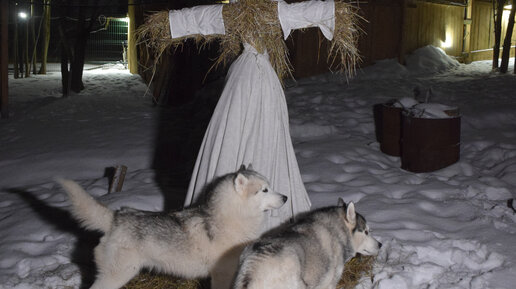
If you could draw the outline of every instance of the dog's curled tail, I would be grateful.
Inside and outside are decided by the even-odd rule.
[[[115,214],[108,208],[97,201],[91,196],[79,185],[75,182],[70,180],[60,179],[55,179],[63,188],[67,193],[72,204],[72,214],[80,221],[82,225],[88,229],[97,230],[104,232],[109,231]]]

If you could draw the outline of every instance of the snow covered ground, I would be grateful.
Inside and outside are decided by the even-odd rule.
[[[459,64],[433,47],[424,47],[407,60],[407,66],[401,66],[393,60],[385,60],[364,69],[349,84],[330,74],[287,83],[286,93],[289,106],[292,135],[302,176],[314,207],[336,204],[338,196],[356,202],[357,210],[367,218],[375,236],[385,244],[376,264],[374,280],[362,280],[362,288],[516,288],[516,212],[507,204],[516,194],[516,75],[491,72],[490,62],[477,62],[467,65]],[[92,194],[111,207],[129,206],[149,210],[161,210],[178,204],[185,193],[185,178],[189,173],[213,100],[207,97],[217,90],[208,88],[195,100],[196,104],[174,109],[153,108],[149,97],[143,97],[146,88],[139,77],[114,67],[84,71],[85,91],[65,99],[60,98],[58,73],[21,79],[9,79],[11,118],[0,123],[0,288],[77,288],[91,279],[91,250],[97,234],[80,229],[67,213],[68,201],[52,180],[55,175],[75,179]],[[459,107],[462,115],[461,158],[459,162],[439,171],[417,174],[400,169],[400,159],[383,154],[376,139],[372,108],[374,104],[413,95],[416,86],[421,92],[432,88],[432,101]],[[123,192],[107,194],[108,183],[104,170],[119,163],[129,167]],[[168,159],[185,161],[165,166]],[[166,154],[168,146],[179,151]]]

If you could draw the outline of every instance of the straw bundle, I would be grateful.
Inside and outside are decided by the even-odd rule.
[[[249,43],[261,53],[267,51],[272,65],[279,77],[283,78],[291,73],[292,68],[288,59],[288,51],[285,43],[282,38],[282,32],[277,11],[277,2],[269,0],[241,0],[236,3],[224,5],[222,13],[225,27],[225,35],[196,35],[172,39],[169,26],[168,11],[161,11],[149,16],[144,24],[139,27],[136,32],[138,41],[152,50],[152,57],[157,61],[168,48],[176,49],[182,45],[187,38],[192,38],[201,48],[212,41],[218,39],[221,44],[220,55],[214,65],[226,64],[240,53],[242,48],[241,43]],[[346,76],[351,76],[354,72],[355,65],[360,59],[357,47],[359,30],[356,8],[342,0],[335,0],[335,26],[334,37],[331,42],[329,55],[332,67],[336,67],[342,72],[346,72]]]
[[[328,56],[332,67],[336,66],[339,71],[346,74],[347,78],[353,76],[355,71],[355,65],[361,61],[358,49],[358,41],[359,35],[362,31],[359,25],[359,21],[365,20],[357,14],[359,9],[347,3],[339,0],[335,0],[335,26],[334,37],[331,42]]]

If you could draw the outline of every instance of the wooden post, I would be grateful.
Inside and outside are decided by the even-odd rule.
[[[406,0],[402,0],[400,1],[401,9],[400,30],[399,45],[398,60],[400,64],[405,65],[405,35],[406,11],[407,3],[406,5]]]
[[[112,175],[107,177],[111,178],[110,179],[108,191],[108,193],[110,193],[114,191],[119,193],[122,189],[125,178],[125,177],[127,170],[127,166],[123,165],[117,165],[117,166],[110,168],[110,173],[112,173]]]
[[[127,55],[129,71],[133,74],[138,74],[138,62],[136,44],[135,34],[136,24],[136,8],[134,0],[129,0],[128,13],[129,22],[128,25],[128,51]]]
[[[0,84],[0,111],[2,119],[8,119],[8,27],[9,5],[9,0],[1,0],[0,35]]]

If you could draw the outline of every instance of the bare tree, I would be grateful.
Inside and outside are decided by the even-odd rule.
[[[82,81],[83,72],[85,59],[85,53],[88,39],[98,14],[95,8],[93,11],[86,11],[81,7],[79,14],[79,19],[77,23],[77,29],[76,27],[77,37],[76,42],[74,48],[74,56],[73,61],[71,64],[74,69],[74,73],[72,74],[71,85],[72,90],[77,93],[84,89],[84,85]],[[86,15],[89,16],[89,20],[86,19]]]
[[[38,73],[41,74],[46,74],[47,58],[50,39],[50,33],[51,29],[50,25],[51,21],[51,0],[43,0],[43,6],[42,25],[42,31],[43,37],[40,39],[42,40],[41,45],[41,64],[40,69]]]
[[[71,69],[69,66],[70,59],[73,59],[73,54],[70,48],[71,47],[68,41],[66,30],[66,26],[65,17],[61,17],[59,20],[59,26],[58,26],[60,37],[60,51],[61,75],[62,89],[63,97],[68,97],[70,90],[70,77]]]
[[[500,72],[505,73],[507,72],[508,68],[508,64],[510,56],[511,42],[514,26],[516,10],[516,5],[513,4],[510,12],[507,29],[504,41],[503,48],[501,64],[500,68]]]
[[[32,67],[32,72],[33,74],[37,74],[36,56],[37,44],[39,36],[40,35],[36,36],[35,23],[35,8],[34,1],[31,1],[31,6],[30,23],[30,27],[32,51],[31,60],[30,60]]]
[[[14,78],[19,78],[19,51],[18,22],[18,15],[17,6],[15,5],[14,11],[14,15],[13,19],[14,23],[13,49],[14,59]]]
[[[78,93],[85,88],[82,80],[86,48],[88,39],[98,15],[99,8],[98,5],[98,0],[82,1],[63,1],[59,14],[61,15],[59,29],[60,37],[61,59],[61,67],[63,90],[63,96],[68,96],[70,91]]]
[[[496,3],[496,9],[494,9],[495,13],[494,26],[495,39],[495,43],[493,49],[493,59],[492,68],[495,69],[499,67],[499,64],[498,59],[499,61],[500,48],[501,36],[502,26],[503,10],[507,0],[494,0],[493,4]]]
[[[25,71],[25,77],[29,77],[30,75],[30,69],[29,50],[29,19],[25,19],[24,28],[24,35],[23,54],[23,59]]]

